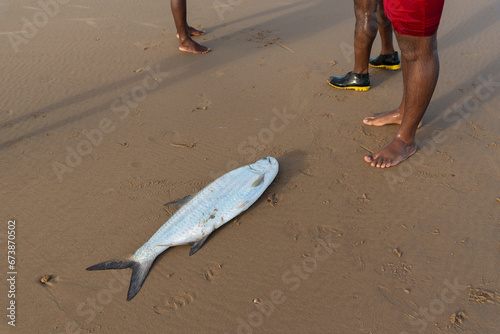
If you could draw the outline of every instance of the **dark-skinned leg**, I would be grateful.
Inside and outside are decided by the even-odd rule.
[[[401,124],[403,117],[405,101],[406,91],[407,90],[403,89],[403,95],[402,100],[399,107],[396,109],[381,113],[375,114],[374,116],[370,116],[363,119],[363,123],[367,125],[376,126],[381,126],[391,124]],[[402,57],[401,62],[403,78],[403,82],[406,83],[407,71],[407,65],[406,61],[404,57]],[[419,128],[421,124],[420,122]]]
[[[369,58],[373,42],[376,36],[378,28],[377,19],[377,4],[378,0],[354,0],[354,9],[356,20],[354,35],[355,65],[354,63],[353,73],[362,74],[367,74],[368,70]]]
[[[397,38],[402,53],[402,57],[406,63],[406,77],[404,80],[405,99],[403,116],[400,127],[395,136],[389,143],[382,148],[371,155],[365,157],[365,161],[371,163],[371,166],[383,168],[393,166],[403,161],[415,153],[417,149],[415,138],[415,134],[430,101],[436,85],[439,73],[439,62],[437,50],[437,45],[436,34],[428,37],[419,37],[396,34]]]
[[[381,38],[382,49],[381,54],[384,55],[394,53],[392,34],[393,32],[392,25],[389,19],[385,15],[383,1],[380,0],[378,8],[378,19],[379,31]],[[363,121],[364,124],[374,126],[381,126],[391,124],[401,124],[404,109],[405,99],[405,92],[403,89],[403,96],[399,107],[396,109],[381,113],[379,113],[373,116],[366,117]],[[406,62],[404,58],[401,59],[401,64],[403,76],[403,82],[406,82]],[[422,123],[419,123],[418,127],[420,127]]]
[[[401,67],[401,62],[399,58],[398,53],[394,51],[392,40],[392,25],[390,21],[385,14],[384,0],[379,0],[378,5],[377,12],[378,22],[378,26],[381,38],[381,51],[378,57],[370,58],[369,64],[373,67],[391,70],[399,70]]]
[[[179,50],[198,54],[202,54],[206,53],[210,51],[210,49],[193,41],[190,36],[190,32],[194,33],[194,31],[202,32],[188,26],[187,21],[187,17],[186,0],[171,0],[171,9],[174,19],[177,31],[177,35],[179,39]]]
[[[377,9],[378,25],[379,32],[381,39],[381,54],[386,55],[393,54],[395,50],[394,51],[393,44],[393,32],[392,25],[389,19],[385,16],[384,5],[383,0],[379,0]]]

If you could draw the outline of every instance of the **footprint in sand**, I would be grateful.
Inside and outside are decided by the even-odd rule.
[[[204,275],[203,275],[207,282],[211,282],[215,280],[215,272],[223,268],[223,264],[221,263],[212,268],[208,268]]]
[[[165,314],[171,311],[175,311],[191,303],[195,300],[196,296],[188,292],[183,292],[165,298],[162,300],[162,304],[153,308],[154,312],[157,314]]]
[[[214,279],[214,274],[213,270],[209,269],[211,270],[209,270],[204,274],[204,278],[209,282],[212,282]]]
[[[200,99],[201,100],[196,107],[191,110],[192,112],[203,111],[207,110],[208,108],[212,103],[211,99],[210,101],[203,93],[201,94],[197,94],[197,95]]]

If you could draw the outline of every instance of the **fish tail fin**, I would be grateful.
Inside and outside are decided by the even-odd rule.
[[[143,283],[147,276],[153,263],[155,258],[149,260],[141,261],[136,260],[132,257],[125,259],[116,259],[103,262],[97,264],[85,269],[90,271],[97,270],[120,269],[132,268],[132,272],[130,284],[127,297],[127,301],[131,300],[139,291],[142,287]]]
[[[97,270],[120,269],[123,269],[130,268],[135,261],[130,257],[131,258],[125,259],[116,259],[105,261],[89,267],[86,270],[90,271]]]
[[[131,276],[131,280],[129,288],[127,297],[127,301],[131,300],[139,291],[142,287],[143,283],[147,276],[154,260],[154,258],[143,262],[135,262],[135,260],[131,266],[133,271]]]

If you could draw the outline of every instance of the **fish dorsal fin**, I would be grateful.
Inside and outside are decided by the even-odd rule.
[[[188,195],[184,197],[167,203],[163,205],[168,207],[171,206],[181,206],[187,203],[193,197],[192,195]]]
[[[189,254],[190,256],[196,253],[203,245],[209,236],[210,235],[207,235],[195,241],[190,243],[191,247],[190,253]]]
[[[265,175],[263,174],[257,178],[253,183],[251,186],[252,187],[256,187],[263,183],[264,181],[264,179]]]

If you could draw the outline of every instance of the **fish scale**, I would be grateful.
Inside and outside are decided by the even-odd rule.
[[[279,167],[277,160],[272,157],[265,157],[252,164],[238,168],[218,178],[190,199],[142,246],[137,250],[133,256],[122,260],[112,260],[103,262],[87,268],[87,270],[99,270],[132,268],[132,275],[127,300],[132,299],[139,291],[156,257],[168,248],[179,245],[192,244],[190,255],[198,251],[212,232],[242,212],[246,210],[257,200],[276,177]]]

